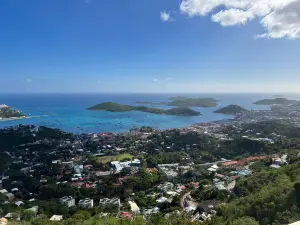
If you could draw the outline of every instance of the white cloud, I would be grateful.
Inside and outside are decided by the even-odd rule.
[[[265,28],[267,32],[263,34],[257,36],[257,37],[262,38],[266,37],[269,38],[281,38],[286,37],[292,39],[300,38],[300,1],[296,1],[279,10],[274,11],[266,16],[262,19],[261,23]]]
[[[258,38],[281,38],[286,37],[290,39],[300,38],[300,0],[183,0],[180,5],[180,12],[189,16],[189,17],[198,16],[206,16],[210,14],[212,21],[219,23],[223,26],[232,26],[244,24],[256,18],[257,18],[261,21],[261,25],[265,28],[266,32],[255,37]]]
[[[170,81],[174,78],[170,77],[165,78],[166,81]]]
[[[32,83],[34,81],[32,79],[28,78],[27,77],[27,81],[26,79],[27,83]]]
[[[253,19],[254,17],[254,15],[250,12],[232,8],[233,9],[223,10],[213,15],[212,16],[212,20],[219,23],[223,26],[233,26],[241,24],[246,24],[248,21]]]
[[[168,22],[173,21],[173,19],[170,14],[170,13],[164,11],[160,13],[160,18],[162,22]]]
[[[153,78],[152,82],[153,81],[154,82],[158,82],[158,79],[157,78]]]
[[[103,83],[99,80],[96,82],[99,84]]]

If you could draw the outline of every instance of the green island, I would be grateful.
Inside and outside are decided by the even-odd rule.
[[[218,113],[232,115],[241,114],[239,113],[247,112],[248,110],[244,108],[240,107],[242,106],[231,104],[233,105],[229,105],[225,107],[219,109],[215,111],[214,112],[214,113]]]
[[[112,112],[122,112],[135,111],[139,111],[156,114],[174,115],[183,116],[197,116],[202,114],[189,108],[181,107],[169,109],[165,110],[156,108],[152,108],[144,106],[140,106],[122,105],[117,103],[111,102],[104,102],[99,104],[98,104],[88,108],[87,110],[102,110]]]
[[[19,111],[11,108],[12,107],[10,107],[6,105],[0,105],[0,120],[3,119],[17,118],[24,117],[25,115]]]
[[[170,102],[160,102],[142,101],[136,101],[135,103],[140,104],[144,104],[163,105],[173,106],[182,107],[213,107],[217,106],[217,102],[219,102],[220,101],[213,98],[191,98],[187,97],[177,96],[178,97],[173,97],[169,98]]]
[[[166,104],[170,106],[187,107],[213,107],[217,106],[217,102],[219,101],[213,98],[192,98],[177,96],[179,97],[173,97],[168,99],[172,101],[170,102],[169,102]]]
[[[254,102],[253,104],[262,105],[274,105],[272,104],[281,105],[287,105],[299,102],[296,100],[291,100],[284,98],[276,98],[274,99],[265,99]]]
[[[134,103],[139,104],[145,104],[160,105],[165,105],[168,103],[166,102],[158,102],[144,101],[137,101]]]

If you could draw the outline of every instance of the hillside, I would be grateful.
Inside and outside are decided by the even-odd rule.
[[[139,111],[156,114],[174,115],[181,116],[196,116],[201,115],[201,113],[188,108],[182,107],[174,108],[165,110],[157,108],[152,108],[144,106],[138,106],[122,105],[117,103],[111,102],[104,102],[88,108],[87,110],[102,110],[112,112],[124,112],[135,111]]]
[[[214,112],[214,113],[218,113],[231,115],[235,115],[245,112],[249,111],[248,110],[238,105],[228,105],[228,106],[221,108],[215,111]]]
[[[273,104],[282,105],[287,105],[299,102],[296,100],[291,100],[284,98],[276,98],[274,99],[265,99],[254,102],[253,104],[262,105],[275,105]]]
[[[296,163],[277,170],[264,169],[260,172],[250,177],[239,180],[234,190],[235,197],[228,204],[220,206],[218,210],[220,217],[211,222],[216,225],[225,224],[237,218],[250,217],[258,221],[261,225],[274,224],[288,224],[300,219],[299,213],[300,193],[300,163],[296,161]]]

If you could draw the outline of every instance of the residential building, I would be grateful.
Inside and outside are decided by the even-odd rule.
[[[133,201],[128,201],[129,204],[132,212],[136,214],[139,214],[140,213],[140,209],[137,204]]]
[[[60,203],[69,207],[71,207],[75,205],[75,199],[73,197],[69,196],[66,196],[60,199]]]
[[[0,225],[6,225],[8,222],[9,221],[5,218],[3,217],[1,218],[0,219]]]
[[[102,198],[104,199],[100,199],[99,204],[99,206],[111,206],[113,205],[120,206],[120,199],[118,198],[111,198],[113,199],[106,198]]]
[[[6,193],[5,195],[8,200],[10,201],[14,200],[15,197],[14,194],[10,193]]]
[[[0,192],[1,194],[5,194],[9,192],[5,189],[4,189],[0,190]]]
[[[78,204],[79,207],[86,208],[93,208],[93,199],[85,198],[87,199],[81,199]]]
[[[50,221],[59,221],[63,219],[63,216],[61,215],[53,215],[50,219]]]
[[[174,184],[170,182],[165,182],[165,183],[158,185],[157,188],[162,191],[167,192],[173,189],[174,188]]]

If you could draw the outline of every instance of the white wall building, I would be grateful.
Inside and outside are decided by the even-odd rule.
[[[66,196],[60,199],[60,203],[69,207],[71,207],[75,205],[75,199],[73,197],[69,196]]]
[[[81,199],[78,204],[79,207],[86,208],[93,208],[94,204],[93,199],[85,198],[87,199]]]
[[[112,206],[113,205],[120,206],[120,199],[118,198],[113,198],[111,199],[107,198],[102,198],[104,199],[100,199],[99,204],[99,206],[110,206],[108,205]]]

